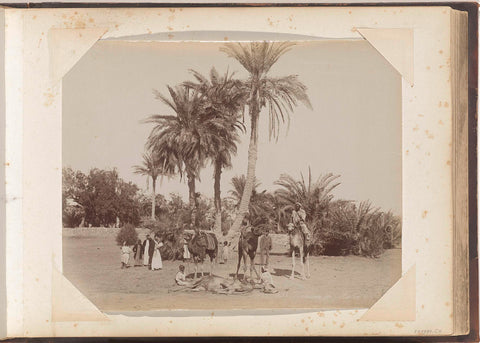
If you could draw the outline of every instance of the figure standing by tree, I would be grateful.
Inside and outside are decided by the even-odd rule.
[[[269,254],[272,248],[272,239],[270,235],[269,234],[269,230],[266,230],[260,239],[260,262],[262,266],[268,267],[269,261]]]

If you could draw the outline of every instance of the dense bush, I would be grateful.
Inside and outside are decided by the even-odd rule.
[[[317,225],[314,236],[314,252],[326,255],[345,255],[352,254],[373,257],[377,257],[386,249],[392,248],[398,245],[401,239],[401,225],[400,218],[395,216],[390,212],[384,212],[372,207],[369,202],[362,202],[358,206],[352,202],[340,202],[333,203],[327,216]]]
[[[126,224],[125,226],[121,228],[116,237],[117,246],[118,245],[123,245],[123,242],[126,242],[126,245],[135,245],[138,240],[138,235],[135,228],[132,224]]]

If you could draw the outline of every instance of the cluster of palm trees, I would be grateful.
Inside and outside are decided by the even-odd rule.
[[[341,184],[337,181],[340,176],[329,173],[313,179],[310,168],[306,179],[301,172],[299,179],[287,174],[282,174],[274,183],[277,189],[272,192],[265,190],[260,190],[261,183],[255,179],[250,200],[249,209],[249,218],[251,223],[256,226],[265,226],[265,228],[277,232],[285,232],[288,223],[291,221],[291,213],[297,202],[301,204],[307,214],[307,223],[311,230],[315,231],[319,225],[319,219],[328,213],[331,204],[334,203],[332,191]],[[231,181],[232,189],[229,191],[230,197],[237,206],[240,204],[246,183],[246,179],[244,175],[233,177]]]
[[[286,174],[281,175],[275,183],[277,188],[272,192],[260,189],[261,183],[255,180],[249,207],[249,219],[254,226],[280,233],[285,232],[287,225],[292,219],[291,214],[295,204],[300,203],[307,213],[306,224],[313,234],[312,247],[311,253],[315,255],[345,255],[352,254],[373,257],[378,257],[385,249],[397,247],[401,242],[401,219],[390,211],[385,212],[368,201],[358,202],[335,198],[332,192],[341,184],[339,180],[340,175],[329,173],[313,178],[310,168],[305,176],[301,173],[299,178]],[[239,205],[247,179],[243,175],[232,178],[232,189],[229,193],[234,203]]]
[[[219,50],[239,62],[249,74],[245,80],[236,79],[233,73],[226,72],[222,75],[213,66],[207,77],[191,69],[194,81],[187,81],[173,87],[167,86],[168,96],[154,90],[155,97],[161,101],[171,109],[171,114],[157,114],[149,116],[144,122],[154,125],[148,138],[142,166],[136,166],[136,172],[150,176],[153,182],[152,191],[152,219],[155,219],[155,183],[159,175],[171,176],[177,175],[181,178],[186,178],[189,192],[189,205],[192,210],[192,222],[197,222],[196,209],[198,205],[196,187],[200,172],[209,162],[214,167],[214,201],[216,214],[215,225],[216,229],[221,230],[222,206],[220,183],[223,169],[232,167],[232,157],[236,154],[240,136],[248,130],[243,121],[244,114],[247,109],[250,120],[250,135],[246,176],[235,219],[231,228],[233,232],[237,232],[243,219],[249,212],[250,200],[255,187],[255,170],[257,158],[260,114],[265,112],[268,117],[268,130],[270,138],[277,139],[281,123],[289,123],[290,115],[300,102],[311,108],[306,87],[295,74],[282,77],[272,77],[269,72],[281,56],[291,49],[294,44],[287,42],[254,42],[224,44]]]

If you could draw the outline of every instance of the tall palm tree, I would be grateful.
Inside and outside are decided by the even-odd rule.
[[[231,74],[227,71],[223,76],[219,75],[216,69],[212,67],[209,74],[209,78],[204,76],[197,71],[191,70],[196,82],[185,82],[184,85],[194,89],[202,95],[205,102],[205,111],[206,115],[217,119],[216,134],[220,137],[219,141],[221,144],[211,151],[211,159],[214,170],[214,195],[215,217],[215,227],[216,231],[221,232],[222,228],[222,217],[221,186],[220,188],[222,170],[226,168],[231,168],[232,164],[232,155],[237,154],[237,144],[239,141],[239,131],[244,132],[244,125],[239,120],[241,114],[243,109],[246,96],[245,88],[242,82],[233,78],[233,74]]]
[[[155,220],[156,216],[155,210],[156,206],[156,183],[158,176],[163,175],[167,175],[168,171],[163,166],[160,159],[154,155],[150,152],[143,153],[143,158],[142,165],[138,165],[134,166],[134,172],[138,174],[146,176],[152,179],[152,201],[151,216],[152,220]]]
[[[237,43],[224,45],[220,50],[236,60],[249,72],[249,77],[245,83],[249,93],[247,102],[251,124],[251,131],[248,155],[247,180],[241,201],[238,214],[232,227],[232,231],[238,231],[241,223],[248,210],[248,206],[254,185],[258,143],[258,126],[260,113],[264,107],[268,107],[269,121],[269,138],[278,137],[280,123],[289,122],[289,116],[295,106],[300,102],[311,108],[310,102],[306,92],[306,86],[298,80],[298,75],[291,75],[277,78],[269,76],[269,71],[282,55],[291,49],[293,44],[288,42],[256,42],[247,44]]]
[[[146,148],[151,150],[158,156],[163,156],[169,164],[175,164],[177,170],[181,177],[186,174],[189,191],[189,202],[191,209],[195,208],[196,191],[195,182],[199,175],[199,171],[205,162],[207,146],[201,135],[201,129],[199,126],[199,113],[203,111],[203,103],[198,93],[190,90],[184,87],[178,86],[174,88],[167,86],[170,98],[166,97],[158,91],[154,90],[155,97],[160,100],[174,111],[175,115],[152,115],[143,122],[155,124],[147,140]]]
[[[198,205],[196,189],[196,180],[199,179],[200,171],[204,166],[207,160],[219,146],[225,146],[225,138],[218,132],[223,132],[226,124],[224,118],[212,116],[206,110],[206,103],[203,96],[196,90],[184,85],[173,88],[168,86],[169,98],[154,90],[156,98],[160,100],[174,111],[176,115],[153,115],[147,118],[145,122],[155,124],[147,141],[147,148],[152,150],[165,161],[165,165],[174,165],[181,178],[185,173],[189,190],[189,204],[192,211],[192,222],[196,222],[196,212]]]

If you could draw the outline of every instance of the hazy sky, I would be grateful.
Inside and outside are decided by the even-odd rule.
[[[377,206],[401,214],[401,84],[399,74],[365,41],[344,41],[328,40],[299,44],[281,58],[271,70],[272,77],[296,74],[307,87],[313,110],[300,105],[291,116],[290,130],[281,132],[278,142],[268,140],[267,111],[262,112],[257,170],[257,177],[261,183],[260,189],[272,190],[276,188],[273,183],[283,172],[299,178],[301,173],[307,174],[310,165],[314,178],[329,172],[341,175],[341,184],[333,194],[340,197],[359,201],[369,199]],[[65,77],[63,83],[63,165],[87,172],[91,168],[117,168],[121,177],[145,188],[145,177],[134,174],[132,166],[140,163],[146,139],[153,125],[139,123],[150,114],[173,114],[170,109],[154,98],[152,88],[166,93],[166,85],[175,85],[192,78],[187,69],[194,69],[206,75],[214,65],[221,74],[229,68],[240,78],[247,76],[240,64],[219,51],[219,43],[181,43],[100,41],[83,57]],[[248,142],[248,134],[243,136],[237,155],[233,160],[233,169],[224,171],[222,181],[222,195],[227,196],[232,176],[246,173]],[[167,178],[157,188],[162,194],[177,192],[186,198],[188,193],[186,182]],[[197,182],[197,190],[209,197],[213,196],[213,169],[209,166],[201,172],[201,182]]]

